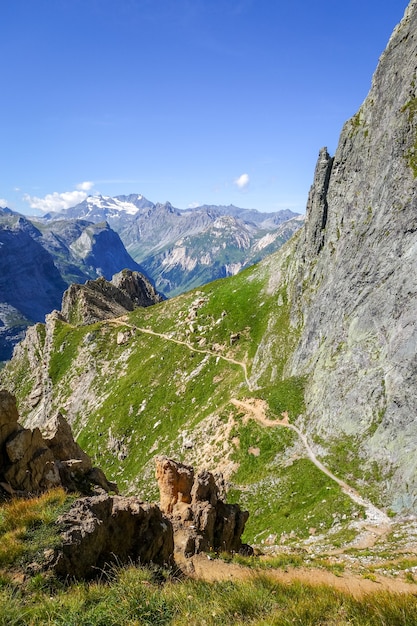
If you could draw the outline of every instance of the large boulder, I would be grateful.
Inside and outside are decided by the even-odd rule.
[[[206,470],[200,471],[195,477],[193,468],[182,464],[165,457],[156,457],[156,475],[160,491],[160,508],[173,522],[175,550],[188,557],[203,551],[210,550],[230,552],[238,552],[242,546],[241,538],[249,513],[241,510],[238,504],[227,504],[220,498],[218,485],[213,475]]]
[[[190,466],[175,462],[167,457],[158,457],[156,463],[156,476],[160,493],[160,507],[163,512],[167,514],[173,514],[174,507],[178,510],[182,503],[187,504],[191,504],[191,492],[194,480],[194,469]]]
[[[38,493],[61,485],[59,469],[51,452],[43,439],[39,429],[35,428],[33,431],[29,429],[18,429],[12,433],[5,443],[5,465],[3,469],[4,480],[14,490],[32,493]]]
[[[120,564],[130,562],[169,564],[173,563],[173,553],[174,547],[172,526],[168,518],[164,516],[157,505],[141,502],[137,497],[129,497],[102,495],[78,499],[69,511],[57,520],[61,526],[63,545],[57,550],[54,569],[60,577],[91,578],[113,563]]]

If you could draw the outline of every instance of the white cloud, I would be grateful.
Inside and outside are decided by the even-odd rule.
[[[86,191],[87,191],[91,190],[94,185],[94,182],[90,181],[84,181],[84,182],[77,184],[76,187],[77,190]]]
[[[8,205],[8,201],[6,199],[0,198],[0,207],[3,208],[7,207]]]
[[[196,208],[202,205],[200,204],[202,203],[197,202],[193,202],[187,205],[189,206],[186,208],[192,209]]]
[[[243,189],[247,187],[249,183],[249,175],[246,173],[244,173],[235,180],[234,183],[239,189]]]
[[[55,192],[48,194],[42,198],[25,194],[23,199],[29,204],[31,208],[40,210],[44,212],[55,211],[60,211],[72,207],[86,199],[88,194],[82,190],[75,190],[61,193]]]

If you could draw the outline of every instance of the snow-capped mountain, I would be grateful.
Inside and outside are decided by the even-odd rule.
[[[109,221],[109,223],[116,219],[134,217],[143,209],[151,208],[155,205],[140,194],[132,194],[127,196],[122,195],[117,197],[103,196],[88,196],[82,203],[58,213],[50,213],[45,216],[48,219],[54,219],[59,216],[60,217],[82,219],[93,222]]]
[[[231,206],[204,205],[191,209],[181,210],[168,203],[153,203],[140,194],[113,196],[89,196],[85,201],[59,214],[49,214],[45,219],[52,220],[66,218],[87,220],[95,223],[105,221],[118,233],[130,255],[143,267],[158,289],[172,296],[220,277],[233,274],[278,249],[303,224],[303,219],[288,209],[271,213]]]

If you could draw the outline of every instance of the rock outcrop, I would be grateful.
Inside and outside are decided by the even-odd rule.
[[[241,548],[241,538],[248,515],[237,505],[229,505],[220,500],[218,487],[211,472],[202,471],[195,478],[193,469],[164,457],[157,460],[157,475],[161,493],[161,506],[145,503],[136,497],[111,496],[103,493],[78,499],[67,513],[59,519],[62,542],[53,559],[53,566],[57,574],[64,577],[91,578],[112,563],[139,562],[143,563],[172,564],[174,560],[174,550],[188,556],[209,549],[234,552]],[[32,430],[23,428],[18,422],[18,414],[14,397],[8,391],[0,391],[0,489],[5,496],[17,494],[21,496],[36,494],[58,486],[88,494],[97,486],[106,491],[117,491],[117,485],[109,482],[99,468],[93,467],[90,459],[74,440],[71,429],[61,414],[46,423],[43,434],[38,428]]]
[[[95,577],[113,563],[120,564],[130,562],[165,564],[172,565],[175,561],[175,555],[189,557],[206,550],[237,552],[242,548],[241,538],[248,515],[247,511],[241,511],[239,506],[226,504],[219,498],[219,490],[213,475],[207,471],[200,472],[195,476],[194,469],[165,457],[156,458],[156,474],[160,490],[160,505],[145,503],[136,497],[109,496],[105,494],[78,499],[67,513],[58,519],[62,542],[55,552],[53,567],[58,576],[81,579]]]
[[[119,289],[123,293],[127,295],[135,307],[146,307],[156,303],[161,302],[164,298],[162,295],[156,292],[153,286],[146,276],[137,271],[133,271],[128,269],[124,269],[112,277],[111,283]]]
[[[95,280],[90,280],[83,284],[72,284],[63,296],[61,311],[62,318],[73,324],[91,324],[97,321],[118,317],[131,311],[138,306],[147,307],[162,301],[163,297],[157,293],[147,278],[137,271],[124,270],[114,276],[110,282],[102,277]]]
[[[213,475],[204,469],[195,476],[193,467],[173,461],[167,457],[157,457],[156,462],[156,475],[160,491],[160,508],[173,522],[175,550],[188,557],[203,551],[212,550],[230,552],[238,552],[242,546],[241,538],[249,513],[241,510],[238,504],[227,504],[220,499],[218,486]]]
[[[70,491],[76,490],[89,494],[94,486],[98,486],[107,491],[117,491],[116,484],[109,482],[101,470],[93,466],[90,458],[82,450],[74,440],[71,430],[61,414],[46,423],[43,436],[39,428],[25,429],[18,422],[18,414],[14,396],[6,391],[0,391],[0,486],[5,494],[28,494],[39,493],[54,487],[61,486]]]
[[[79,579],[95,577],[113,563],[121,564],[129,562],[152,563],[163,565],[172,563],[174,549],[172,525],[157,505],[141,502],[137,497],[128,497],[100,495],[77,500],[69,511],[58,520],[62,530],[62,546],[57,550],[54,567],[56,573],[63,577],[73,577]]]

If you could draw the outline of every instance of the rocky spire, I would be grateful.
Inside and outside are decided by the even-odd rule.
[[[311,258],[315,256],[320,252],[324,245],[325,231],[328,214],[328,204],[327,195],[332,168],[334,159],[329,154],[325,146],[320,151],[315,170],[314,180],[309,193],[306,212],[305,239],[305,256]]]

